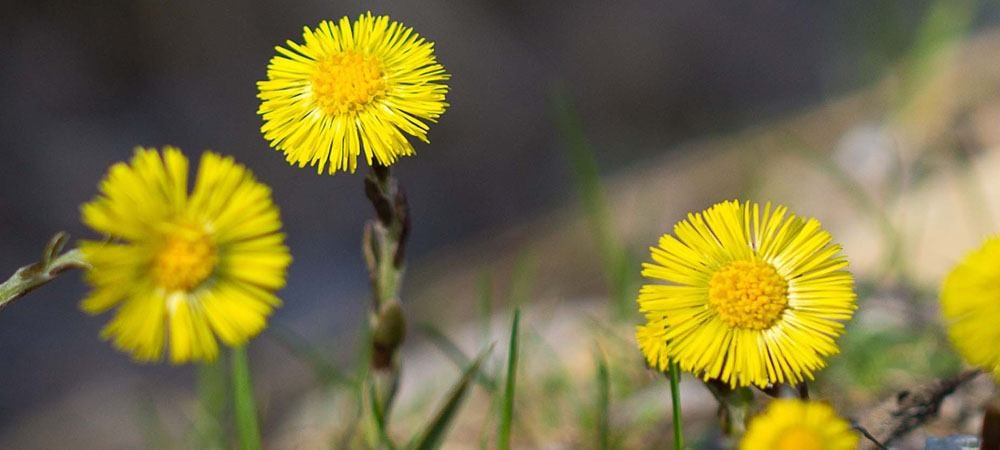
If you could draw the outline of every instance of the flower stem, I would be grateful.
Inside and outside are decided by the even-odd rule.
[[[195,424],[195,447],[206,449],[222,449],[227,448],[224,421],[227,408],[229,387],[226,370],[226,355],[222,354],[216,361],[199,365],[197,371],[197,387],[198,407]]]
[[[681,410],[680,387],[679,388],[680,374],[680,368],[676,361],[671,360],[670,363],[669,373],[672,407],[672,418],[674,434],[674,450],[683,450],[683,430]]]
[[[362,240],[362,250],[368,270],[373,293],[372,310],[370,316],[372,335],[371,360],[378,404],[384,416],[388,417],[399,380],[400,366],[397,350],[401,345],[407,328],[400,301],[400,289],[405,266],[405,248],[410,226],[408,205],[405,194],[398,182],[392,175],[388,167],[376,164],[372,166],[371,172],[365,180],[365,193],[375,209],[376,217],[366,223]]]
[[[260,450],[262,446],[252,385],[245,346],[233,347],[232,354],[232,381],[234,392],[234,405],[237,433],[239,437],[240,448],[244,450]]]

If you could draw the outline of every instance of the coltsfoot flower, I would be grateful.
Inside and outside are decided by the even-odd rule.
[[[316,29],[304,28],[302,44],[287,40],[287,48],[279,46],[267,69],[267,80],[258,82],[260,105],[258,112],[265,119],[261,131],[272,146],[284,153],[288,162],[302,167],[315,165],[318,172],[355,171],[358,157],[362,151],[368,164],[392,165],[400,156],[412,155],[415,151],[406,134],[427,142],[428,121],[433,123],[446,109],[447,80],[451,77],[436,60],[433,45],[409,28],[384,16],[373,17],[369,12],[351,23],[345,16],[337,23],[323,20]]]
[[[991,372],[1000,381],[1000,237],[994,237],[985,241],[981,247],[971,252],[952,270],[943,283],[940,297],[942,312],[948,327],[949,337],[966,361],[973,365]]]
[[[852,450],[856,448],[859,438],[846,420],[838,416],[832,407],[825,403],[803,401],[795,399],[777,399],[772,402],[763,414],[752,419],[740,444],[740,450]]]
[[[217,338],[229,346],[241,345],[264,329],[267,317],[281,302],[273,293],[285,284],[285,270],[292,259],[284,243],[279,214],[267,186],[256,181],[250,171],[230,158],[207,152],[203,153],[192,193],[188,193],[188,160],[178,149],[168,147],[161,153],[153,149],[137,149],[130,163],[115,163],[100,184],[100,195],[81,207],[83,222],[112,241],[83,241],[79,247],[92,268],[85,277],[93,289],[80,305],[83,311],[95,315],[117,307],[114,317],[104,328],[100,335],[139,361],[160,361],[167,346],[171,363],[214,360],[218,353]]]
[[[788,213],[787,208],[732,201],[717,204],[701,213],[690,214],[674,227],[674,235],[665,234],[651,251],[652,263],[643,264],[643,276],[669,283],[642,286],[638,299],[639,307],[649,321],[637,334],[640,346],[650,364],[664,371],[669,360],[675,360],[681,368],[707,380],[716,379],[735,387],[754,384],[761,387],[784,382],[796,384],[813,377],[813,372],[825,366],[824,357],[839,352],[835,341],[856,309],[852,275],[846,271],[847,261],[816,219],[804,220]]]
[[[649,366],[662,371],[666,369],[669,365],[669,357],[667,353],[666,340],[667,325],[665,316],[661,315],[649,315],[647,318],[647,323],[636,327],[636,337],[637,343]]]

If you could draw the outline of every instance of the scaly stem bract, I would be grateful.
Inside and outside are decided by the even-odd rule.
[[[365,180],[365,193],[376,211],[376,218],[366,224],[362,240],[362,248],[373,292],[373,302],[370,317],[371,339],[371,366],[377,401],[384,418],[388,420],[400,377],[400,363],[397,352],[403,341],[406,331],[406,324],[400,302],[400,289],[405,266],[405,247],[410,227],[409,211],[405,194],[398,182],[392,175],[388,167],[376,164],[372,166],[371,172]]]

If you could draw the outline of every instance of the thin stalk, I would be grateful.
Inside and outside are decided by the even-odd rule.
[[[400,288],[405,266],[405,248],[410,228],[408,205],[404,191],[386,166],[374,164],[364,183],[365,193],[375,210],[376,217],[366,223],[362,239],[363,256],[367,266],[373,293],[373,303],[370,317],[371,339],[371,367],[377,402],[386,421],[390,417],[392,404],[399,385],[401,369],[398,352],[406,333],[406,323],[400,303]]]
[[[239,437],[240,448],[244,450],[258,450],[262,448],[256,408],[254,399],[247,358],[246,349],[243,345],[232,349],[232,380],[234,391],[234,405],[237,433]]]
[[[225,356],[221,354],[219,359],[213,362],[199,365],[197,369],[197,385],[198,407],[197,420],[195,426],[196,447],[206,449],[222,449],[227,448],[223,423],[226,412],[228,385],[225,367]]]
[[[669,370],[670,386],[672,406],[672,418],[674,434],[674,450],[683,450],[683,431],[681,409],[680,389],[679,385],[680,379],[680,370],[678,362],[671,360]]]
[[[610,404],[610,378],[608,366],[606,361],[599,349],[595,354],[597,369],[596,374],[597,378],[598,398],[596,415],[597,425],[597,439],[599,449],[604,450],[610,449],[609,402]]]
[[[594,149],[585,135],[582,123],[568,96],[560,91],[555,91],[551,98],[555,121],[565,143],[582,205],[591,227],[596,242],[613,306],[617,318],[628,318],[634,312],[630,297],[631,289],[630,282],[631,266],[626,248],[617,238],[614,228],[612,213],[599,172],[599,166]]]
[[[498,433],[498,439],[497,450],[510,450],[510,441],[511,427],[513,419],[513,407],[515,391],[519,344],[518,345],[519,335],[520,309],[515,309],[512,323],[509,346],[508,357],[507,371],[501,407],[501,415]]]

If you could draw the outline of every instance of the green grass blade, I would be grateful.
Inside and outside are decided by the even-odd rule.
[[[605,277],[615,312],[619,318],[629,317],[633,313],[630,282],[632,265],[628,263],[628,255],[617,239],[613,229],[610,210],[604,191],[594,150],[585,136],[581,122],[574,109],[568,96],[557,90],[552,97],[552,102],[556,124],[566,145],[578,193],[583,205],[584,211],[590,223],[599,251]]]
[[[516,308],[530,301],[535,284],[535,276],[537,273],[537,260],[535,256],[526,251],[520,251],[517,256],[510,276],[509,289],[508,305]]]
[[[441,331],[429,324],[421,324],[416,328],[429,339],[432,345],[436,347],[453,363],[459,368],[468,367],[471,363],[470,358],[466,356],[458,346]],[[477,370],[475,377],[475,382],[491,393],[496,391],[497,388],[496,381],[482,370]]]
[[[154,399],[147,393],[139,393],[140,398],[137,412],[137,416],[139,423],[139,427],[142,432],[145,448],[152,450],[166,450],[176,448],[157,410]],[[220,447],[198,447],[201,448],[222,448]]]
[[[425,428],[406,448],[417,450],[433,450],[439,447],[451,423],[463,401],[470,385],[485,358],[492,351],[492,346],[482,352],[466,369],[459,380],[451,389],[446,401],[439,409]]]
[[[489,342],[491,333],[491,324],[493,313],[493,287],[492,280],[488,273],[483,273],[479,281],[478,312],[479,326],[481,334],[482,345],[486,345]]]
[[[977,2],[973,0],[937,0],[926,9],[926,15],[915,36],[913,44],[905,58],[901,94],[896,98],[904,105],[911,101],[914,96],[927,82],[937,68],[939,56],[968,33],[974,22],[978,7]]]
[[[239,346],[232,349],[232,382],[234,393],[234,406],[237,434],[239,438],[240,448],[244,450],[260,450],[262,446],[252,385],[245,346]]]
[[[308,364],[313,371],[315,377],[324,384],[330,386],[352,386],[354,381],[324,357],[322,352],[300,335],[290,329],[276,324],[271,324],[269,333],[265,334],[302,361]]]
[[[198,448],[209,449],[220,449],[227,448],[224,426],[229,398],[228,390],[229,386],[225,367],[226,357],[223,353],[215,362],[198,365],[197,370],[197,381],[198,411],[196,415],[195,432],[195,443]]]
[[[379,441],[379,448],[385,448],[391,450],[395,450],[396,447],[388,433],[385,416],[382,407],[379,403],[374,383],[368,383],[369,387],[368,391],[369,405],[373,416]]]
[[[597,407],[596,411],[597,431],[597,442],[601,450],[607,450],[610,448],[609,427],[610,379],[608,366],[606,361],[602,354],[598,351],[595,355],[596,365]]]
[[[510,447],[510,437],[516,381],[516,372],[518,357],[518,340],[520,316],[520,309],[515,309],[511,330],[508,354],[508,360],[506,378],[501,407],[501,418],[498,431],[498,443],[497,448],[500,450],[508,450]]]

